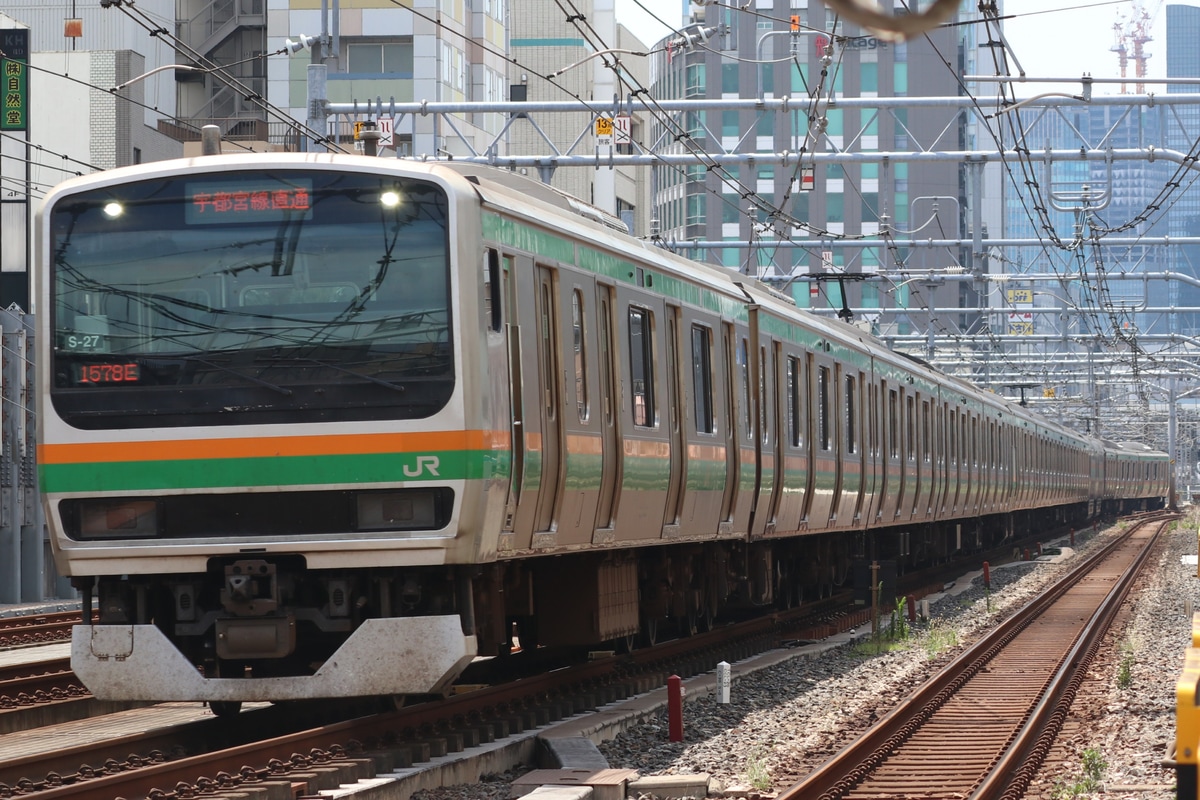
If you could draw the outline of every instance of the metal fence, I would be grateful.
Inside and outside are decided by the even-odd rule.
[[[65,579],[59,577],[54,567],[37,484],[34,346],[34,317],[14,305],[0,312],[0,604],[35,603],[51,598],[70,598],[75,594]]]

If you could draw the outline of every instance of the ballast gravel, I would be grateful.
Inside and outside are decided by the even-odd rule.
[[[1119,525],[1077,533],[1073,555],[1019,562],[992,569],[990,592],[978,577],[959,594],[946,594],[930,606],[930,621],[916,625],[901,645],[876,656],[861,646],[846,646],[811,659],[795,658],[750,674],[734,676],[730,704],[719,704],[711,694],[688,699],[684,711],[684,742],[669,743],[666,710],[598,746],[611,767],[637,769],[642,776],[708,773],[715,791],[727,797],[768,798],[789,787],[860,734],[983,633],[1036,596],[1041,589],[1078,563],[1078,558],[1116,534]],[[1175,734],[1175,686],[1191,636],[1191,610],[1200,598],[1200,583],[1195,562],[1199,513],[1193,510],[1165,537],[1091,668],[1090,677],[1074,703],[1072,713],[1040,773],[1024,797],[1035,799],[1102,797],[1174,800],[1174,771],[1163,764]],[[420,791],[413,800],[499,800],[510,796],[510,783],[531,766],[484,778],[482,782]]]

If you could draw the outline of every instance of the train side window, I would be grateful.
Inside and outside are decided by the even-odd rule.
[[[930,401],[922,401],[922,454],[924,463],[930,463],[931,459],[931,448],[930,444],[931,428]]]
[[[858,451],[857,442],[858,428],[857,424],[856,383],[854,376],[848,375],[845,379],[845,395],[847,452],[852,454]]]
[[[712,356],[712,332],[709,328],[694,324],[691,329],[693,388],[696,432],[711,434],[715,432],[713,393]]]
[[[581,290],[575,289],[572,295],[572,318],[575,392],[576,398],[578,417],[581,422],[586,422],[590,416],[590,402],[586,374],[586,343],[583,319],[584,314],[583,303],[583,296]]]
[[[821,449],[827,451],[832,449],[829,414],[829,369],[825,367],[819,367],[817,377],[818,415],[819,431],[819,441]]]
[[[915,424],[915,398],[911,395],[906,397],[906,448],[908,461],[913,462],[916,460],[916,437],[914,428]]]
[[[800,390],[801,386],[800,363],[796,357],[788,357],[787,364],[787,396],[788,440],[793,447],[801,447],[802,438]]]
[[[951,463],[957,464],[958,460],[957,437],[957,413],[954,409],[949,412],[949,422],[948,426],[949,438],[947,450],[948,460]]]
[[[653,346],[650,311],[631,307],[629,313],[630,364],[633,407],[633,421],[636,426],[645,427],[652,427],[656,424],[655,394],[653,361]]]
[[[499,253],[494,249],[489,248],[486,252],[486,257],[484,267],[484,310],[489,329],[493,331],[500,331],[502,326],[502,313],[501,292],[502,287],[501,272],[501,263]]]
[[[552,421],[557,416],[558,402],[555,396],[557,384],[557,369],[554,348],[559,346],[555,339],[556,312],[550,283],[547,279],[542,281],[541,290],[540,329],[542,358],[543,364],[542,368],[545,381],[544,399],[547,419]]]
[[[738,345],[737,358],[741,378],[742,396],[742,412],[741,416],[743,421],[746,439],[751,440],[753,435],[752,420],[750,406],[751,394],[750,367],[748,351],[748,341],[743,337]]]
[[[979,431],[978,418],[971,418],[971,456],[972,466],[978,467],[980,463],[979,442]]]
[[[760,347],[758,366],[759,370],[758,403],[758,415],[762,442],[765,446],[770,441],[769,430],[769,418],[767,412],[767,351],[765,347]]]
[[[887,442],[889,459],[897,459],[899,455],[898,437],[900,429],[899,422],[899,411],[898,392],[892,388],[888,393],[888,419]]]
[[[599,323],[599,356],[601,375],[602,404],[603,420],[605,425],[611,425],[613,421],[613,394],[615,390],[613,376],[611,334],[609,312],[609,302],[602,298],[599,305],[598,319]]]

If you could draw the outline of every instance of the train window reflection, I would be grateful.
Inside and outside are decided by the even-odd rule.
[[[633,406],[632,411],[634,424],[641,427],[652,427],[656,424],[654,373],[653,368],[653,346],[650,314],[648,310],[630,307],[629,314],[630,371]]]
[[[693,325],[691,334],[694,411],[696,430],[701,433],[713,433],[715,429],[715,421],[713,411],[713,387],[711,357],[712,334],[710,329],[699,325]]]
[[[120,415],[126,425],[179,424],[186,414],[228,416],[231,406],[293,420],[328,412],[365,416],[427,416],[445,403],[453,386],[448,210],[445,192],[431,183],[361,173],[285,170],[268,173],[247,170],[208,177],[150,179],[121,186],[122,215],[113,219],[104,213],[110,190],[97,189],[62,199],[50,212],[52,317],[55,332],[51,364],[57,408],[74,424],[101,428]],[[230,184],[267,193],[274,187],[303,187],[304,206],[230,213],[217,224],[200,224],[194,201]],[[121,392],[77,377],[122,367]],[[156,404],[169,395],[150,393],[160,386],[178,391],[170,423]],[[385,209],[377,202],[382,190],[395,191],[405,202]]]
[[[827,451],[832,449],[830,418],[829,377],[830,370],[826,367],[818,368],[817,383],[818,409],[819,440],[820,448]]]
[[[581,290],[575,289],[572,296],[572,318],[575,392],[576,398],[578,418],[581,422],[586,422],[590,416],[586,367],[585,334],[583,319],[583,298]]]

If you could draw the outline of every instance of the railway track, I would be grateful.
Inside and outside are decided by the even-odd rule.
[[[315,716],[288,721],[286,711],[271,709],[260,717],[243,714],[238,724],[212,719],[177,725],[142,736],[131,733],[91,747],[63,747],[49,757],[0,759],[0,797],[140,797],[172,787],[184,792],[219,785],[231,790],[248,782],[278,781],[311,782],[313,774],[336,775],[341,782],[391,769],[389,765],[425,761],[430,757],[502,737],[661,685],[669,674],[691,675],[711,670],[716,662],[775,647],[780,641],[817,638],[869,622],[869,610],[847,614],[842,610],[817,622],[805,616],[805,611],[782,612],[742,626],[729,626],[621,656],[601,657],[589,663],[534,679],[525,675],[516,686],[494,686],[437,703],[352,719],[341,718],[317,728]],[[740,650],[730,644],[740,637],[745,644]]]
[[[50,612],[10,617],[0,617],[0,649],[69,640],[71,635],[71,628],[80,621],[80,611],[72,611]]]
[[[91,696],[70,669],[69,659],[63,658],[34,665],[13,666],[0,668],[0,711],[70,698],[79,698]]]
[[[1038,769],[1067,712],[1094,653],[1157,538],[1174,517],[1163,513],[1137,521],[1127,532],[1081,564],[1054,587],[957,658],[933,680],[921,687],[862,737],[780,796],[779,800],[862,798],[1019,798]]]

